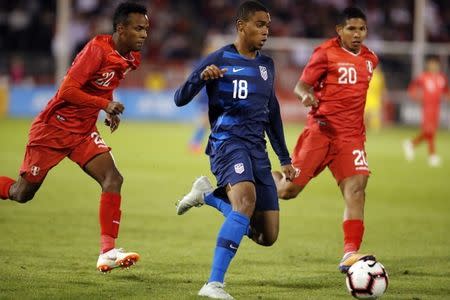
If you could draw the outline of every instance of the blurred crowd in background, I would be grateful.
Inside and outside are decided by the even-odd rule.
[[[178,72],[202,55],[208,35],[217,34],[234,34],[235,12],[240,0],[155,0],[153,1],[138,1],[146,4],[150,12],[150,38],[143,52],[144,63],[147,67],[141,71],[155,75],[151,78],[138,74],[127,84],[132,85],[143,85],[157,89],[178,82]],[[346,6],[357,5],[367,13],[369,28],[369,40],[404,41],[411,41],[413,37],[414,0],[271,0],[262,2],[268,6],[272,17],[271,36],[325,39],[335,35],[334,27],[337,14]],[[57,0],[15,0],[17,1],[0,1],[0,75],[8,75],[11,83],[54,83],[54,39],[56,28],[56,8]],[[72,0],[71,20],[69,25],[72,58],[92,36],[102,33],[112,33],[112,12],[120,0]],[[450,42],[450,0],[428,0],[425,11],[427,40],[434,42]],[[385,70],[393,69],[399,74],[409,74],[400,81],[392,81],[400,88],[404,88],[410,78],[410,70],[401,68],[408,68],[409,60],[400,66],[386,56]],[[184,78],[184,71],[179,78]]]

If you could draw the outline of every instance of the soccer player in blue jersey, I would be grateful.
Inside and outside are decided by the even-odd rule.
[[[256,243],[266,246],[272,245],[277,239],[279,227],[279,208],[276,187],[271,174],[271,167],[266,148],[265,134],[266,132],[281,164],[281,171],[288,180],[292,180],[296,175],[286,146],[278,101],[274,89],[274,65],[272,59],[259,52],[267,39],[271,20],[267,8],[255,1],[247,1],[239,6],[236,23],[237,35],[235,42],[220,49],[207,56],[192,73],[184,84],[176,91],[174,99],[177,106],[187,105],[205,85],[209,101],[209,116],[211,131],[206,151],[210,159],[211,170],[216,177],[218,188],[214,190],[206,177],[200,177],[194,183],[192,189],[177,205],[177,213],[182,214],[192,207],[206,203],[222,212],[225,220],[218,234],[209,281],[199,291],[198,295],[221,299],[234,299],[223,288],[224,277],[244,235],[248,235]]]
[[[199,116],[197,120],[196,127],[192,136],[189,142],[189,152],[196,154],[200,154],[203,149],[202,145],[205,135],[207,134],[209,122],[208,121],[208,97],[206,93],[205,89],[202,89],[195,99],[198,103],[200,112]]]

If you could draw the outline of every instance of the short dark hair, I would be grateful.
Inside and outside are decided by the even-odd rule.
[[[147,14],[147,10],[146,7],[138,3],[134,2],[124,2],[120,4],[119,4],[114,13],[113,20],[113,32],[115,32],[118,24],[124,24],[126,25],[128,21],[128,17],[130,13],[137,13],[145,15]]]
[[[338,17],[337,22],[338,25],[343,25],[345,24],[347,20],[354,18],[359,18],[365,20],[363,21],[367,21],[366,16],[362,10],[360,8],[356,7],[346,7]]]
[[[248,20],[250,15],[256,13],[254,12],[263,11],[267,13],[270,11],[264,5],[259,2],[255,1],[245,1],[239,6],[236,19],[239,20],[247,21]]]
[[[439,56],[434,54],[429,54],[431,55],[427,55],[425,61],[436,61],[440,63],[440,58]]]

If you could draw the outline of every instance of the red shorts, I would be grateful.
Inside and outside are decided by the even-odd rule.
[[[43,181],[49,171],[67,156],[82,167],[93,158],[102,153],[109,152],[111,149],[104,142],[97,131],[97,128],[94,127],[92,132],[84,134],[76,134],[44,123],[40,121],[35,121],[30,130],[29,137],[29,141],[26,147],[25,156],[20,171],[20,175],[29,182],[38,183]]]
[[[346,141],[340,140],[321,132],[319,128],[313,125],[310,128],[306,128],[300,136],[295,147],[292,157],[292,162],[294,166],[300,170],[299,176],[292,181],[299,186],[305,186],[311,179],[319,174],[328,166],[338,184],[344,179],[358,174],[369,175],[370,172],[367,161],[363,138],[354,140]]]

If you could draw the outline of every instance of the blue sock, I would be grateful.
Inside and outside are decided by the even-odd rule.
[[[206,132],[206,128],[202,126],[198,126],[200,127],[197,127],[192,138],[190,142],[190,144],[200,145],[202,142],[204,136]]]
[[[218,197],[212,192],[213,193],[205,194],[204,201],[206,204],[215,208],[221,212],[226,218],[232,210],[232,207],[230,203],[223,199]]]
[[[222,226],[219,232],[216,245],[210,277],[208,282],[218,281],[223,283],[225,275],[230,263],[236,252],[243,237],[246,233],[250,221],[247,216],[236,211],[231,211]]]
[[[217,196],[216,196],[214,192],[212,192],[208,194],[205,194],[204,200],[206,204],[215,208],[221,212],[224,216],[226,218],[232,210],[232,206],[231,205],[228,201],[228,199],[224,199]],[[245,235],[252,239],[252,231],[250,226],[249,225],[247,231]]]

